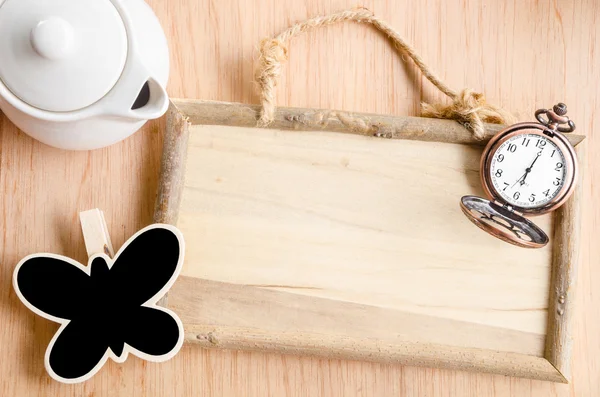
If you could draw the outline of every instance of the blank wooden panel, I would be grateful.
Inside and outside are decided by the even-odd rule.
[[[324,132],[286,131],[220,126],[191,126],[184,188],[178,223],[188,242],[184,276],[278,292],[293,306],[294,296],[318,298],[315,308],[327,301],[344,308],[346,303],[423,321],[441,321],[448,326],[465,325],[454,344],[461,345],[471,337],[482,348],[503,350],[494,336],[481,343],[475,323],[493,331],[509,332],[511,341],[505,350],[523,349],[522,353],[542,355],[546,321],[550,280],[551,246],[538,250],[528,250],[511,246],[487,235],[470,223],[459,210],[459,199],[466,194],[483,195],[479,180],[480,147],[454,144],[377,139],[352,135]],[[420,341],[437,340],[450,328],[436,326],[421,335]],[[551,215],[534,219],[547,233],[552,234]],[[246,326],[260,328],[265,322],[257,316],[246,318]],[[333,323],[331,333],[345,332]],[[370,337],[368,322],[361,335]],[[227,326],[222,318],[211,319]],[[443,342],[452,345],[452,340],[445,338]]]

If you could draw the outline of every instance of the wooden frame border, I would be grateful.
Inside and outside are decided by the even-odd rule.
[[[568,383],[571,375],[572,325],[576,272],[579,256],[582,187],[580,182],[571,199],[555,212],[553,261],[544,358],[521,354],[497,352],[481,349],[469,349],[408,343],[386,346],[367,341],[337,339],[327,341],[327,347],[333,346],[334,358],[394,362],[408,365],[427,366],[485,372]],[[319,130],[366,135],[387,139],[404,139],[476,145],[485,145],[503,126],[486,124],[485,140],[476,141],[472,134],[455,121],[414,117],[388,116],[313,109],[287,108],[279,107],[270,128],[288,130]],[[182,195],[190,125],[222,125],[255,127],[260,107],[255,105],[195,100],[173,100],[168,113],[159,185],[154,221],[158,223],[176,224]],[[290,346],[272,334],[263,335],[257,330],[241,330],[219,329],[217,340],[214,327],[194,324],[186,327],[186,340],[207,347],[284,352],[322,356],[325,344],[321,336],[307,337],[312,343]],[[575,147],[584,140],[585,136],[568,134],[569,140]],[[351,348],[358,343],[366,347],[363,354]],[[184,278],[180,283],[194,283],[194,280]],[[582,152],[576,149],[580,157]]]

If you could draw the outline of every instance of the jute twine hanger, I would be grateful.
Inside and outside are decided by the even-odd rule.
[[[255,76],[259,85],[262,108],[258,122],[259,126],[264,127],[273,122],[276,108],[276,86],[282,70],[282,63],[288,60],[288,42],[294,37],[316,28],[347,21],[354,21],[360,23],[369,23],[388,36],[398,50],[407,54],[414,62],[429,81],[452,100],[451,105],[422,103],[422,117],[452,119],[457,121],[473,133],[476,139],[484,139],[484,123],[501,124],[514,124],[514,118],[509,112],[486,102],[484,95],[469,89],[464,89],[458,93],[446,85],[443,81],[439,79],[412,47],[403,40],[399,33],[384,21],[374,16],[372,12],[363,8],[358,8],[312,18],[294,25],[273,38],[266,39],[261,42],[259,65]]]

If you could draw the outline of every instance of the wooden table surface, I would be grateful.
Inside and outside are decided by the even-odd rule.
[[[580,132],[587,135],[584,219],[573,357],[574,381],[566,385],[463,372],[230,351],[207,351],[188,346],[170,363],[151,364],[132,357],[123,365],[108,363],[96,377],[83,385],[67,386],[51,381],[43,369],[43,353],[57,326],[28,312],[16,297],[11,285],[12,270],[21,257],[36,252],[54,252],[86,261],[77,212],[97,207],[104,209],[114,245],[118,247],[138,229],[151,223],[158,177],[164,121],[153,122],[131,138],[108,149],[84,153],[70,153],[46,147],[18,131],[5,117],[0,118],[0,396],[9,396],[371,396],[600,396],[600,246],[597,242],[600,210],[592,201],[600,197],[600,185],[592,182],[600,177],[600,140],[596,132],[600,52],[600,5],[593,1],[541,0],[537,2],[366,0],[362,4],[390,22],[455,90],[468,86],[484,92],[492,103],[498,103],[524,120],[532,118],[533,110],[565,100]],[[253,71],[259,39],[275,34],[297,20],[358,5],[354,0],[151,0],[151,4],[161,20],[170,40],[172,69],[169,91],[172,96],[256,103]],[[330,108],[368,112],[417,115],[420,102],[443,99],[417,71],[410,61],[397,55],[385,38],[368,26],[346,24],[313,32],[294,41],[278,92],[281,105]]]

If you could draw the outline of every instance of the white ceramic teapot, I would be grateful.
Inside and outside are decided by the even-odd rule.
[[[74,150],[89,150],[104,147],[123,140],[139,129],[148,120],[161,117],[167,110],[169,101],[165,88],[169,73],[169,52],[166,38],[158,20],[149,6],[142,0],[0,0],[0,108],[13,123],[26,133],[39,141],[58,148]]]

